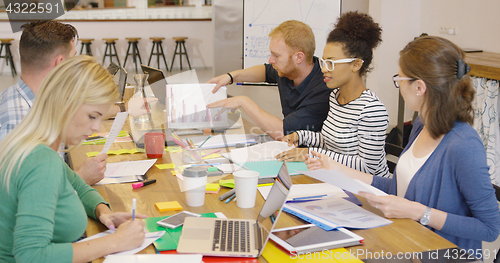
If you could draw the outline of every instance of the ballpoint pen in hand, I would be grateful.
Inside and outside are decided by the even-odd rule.
[[[135,220],[135,216],[136,204],[136,200],[135,197],[132,201],[132,220]]]

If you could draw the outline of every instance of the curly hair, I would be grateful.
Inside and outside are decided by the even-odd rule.
[[[465,56],[465,52],[449,40],[443,38],[432,36],[423,36],[416,39],[408,44],[400,53],[399,65],[402,72],[408,77],[422,80],[426,85],[427,89],[425,93],[423,105],[426,110],[422,120],[428,129],[432,137],[436,138],[450,131],[453,127],[456,120],[468,123],[472,125],[474,120],[472,103],[475,94],[470,75],[465,75],[459,79],[457,76],[457,64],[459,60],[463,60]]]
[[[360,75],[364,75],[372,69],[369,66],[373,58],[373,49],[379,45],[382,40],[381,38],[382,30],[378,23],[375,23],[371,16],[367,14],[355,12],[348,12],[341,15],[338,19],[333,30],[328,34],[327,43],[331,43],[333,42],[342,44],[344,53],[348,56],[362,59],[364,62],[359,72]]]

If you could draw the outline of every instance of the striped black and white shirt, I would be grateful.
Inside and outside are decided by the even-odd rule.
[[[389,120],[386,108],[376,95],[376,94],[369,90],[363,91],[360,97],[341,106],[337,100],[339,89],[337,88],[330,93],[330,109],[327,117],[320,132],[316,132],[304,130],[297,131],[299,138],[299,145],[307,146],[310,150],[326,154],[336,161],[359,171],[378,176],[386,177],[390,177],[385,154],[385,141]]]

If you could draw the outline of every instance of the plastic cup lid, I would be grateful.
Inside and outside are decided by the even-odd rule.
[[[184,169],[183,172],[183,176],[188,177],[204,177],[208,175],[207,168],[205,167],[200,166],[198,167],[189,167]]]

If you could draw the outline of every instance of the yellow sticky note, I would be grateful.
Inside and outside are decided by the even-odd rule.
[[[183,151],[182,150],[182,148],[178,146],[168,146],[170,147],[166,147],[166,151],[171,153],[175,153]]]
[[[88,152],[85,154],[89,157],[93,157],[97,156],[100,152]]]
[[[173,176],[176,176],[176,172],[177,171],[173,170],[171,172]]]
[[[177,210],[182,210],[182,206],[176,201],[172,201],[170,202],[163,202],[155,203],[156,208],[161,212]]]
[[[206,193],[218,193],[219,189],[220,189],[220,185],[216,183],[207,183],[206,186]]]
[[[169,163],[171,164],[156,164],[155,166],[159,169],[174,169],[176,167],[174,163]]]

